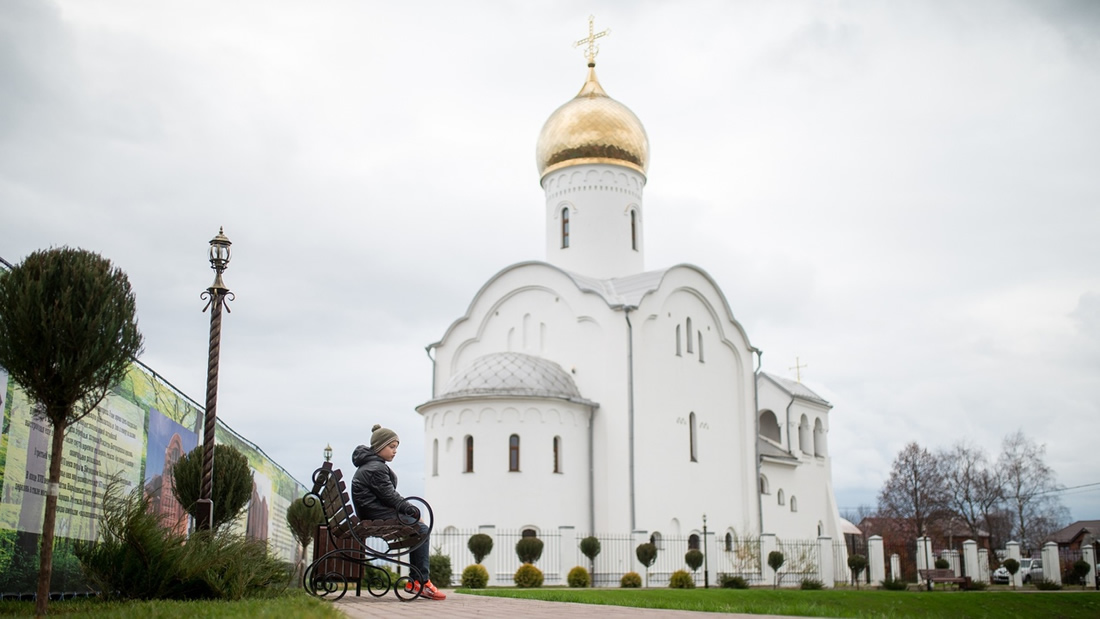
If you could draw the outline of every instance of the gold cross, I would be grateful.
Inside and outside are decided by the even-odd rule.
[[[808,367],[808,364],[800,364],[800,359],[796,355],[796,365],[787,369],[796,369],[796,379],[799,384],[801,382],[800,375],[800,369]]]
[[[589,33],[586,38],[579,40],[574,43],[574,47],[579,47],[583,45],[587,45],[585,52],[585,56],[590,66],[594,66],[595,58],[598,53],[599,49],[595,43],[596,39],[604,37],[610,34],[610,29],[606,29],[598,33],[594,33],[594,16],[590,15],[588,19],[589,23]]]

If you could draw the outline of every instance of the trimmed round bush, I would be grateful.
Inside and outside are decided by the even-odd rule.
[[[688,589],[695,588],[695,583],[690,573],[685,570],[677,570],[671,574],[669,584],[670,588],[679,589]]]
[[[908,582],[901,580],[895,580],[888,577],[883,581],[882,586],[883,589],[894,591],[905,591],[908,587]],[[972,581],[971,585],[979,581]]]
[[[513,579],[517,587],[524,588],[536,588],[542,586],[544,577],[542,571],[530,563],[524,563],[516,572]]]
[[[750,588],[749,583],[743,578],[744,577],[726,574],[720,574],[719,577],[720,586],[723,588],[740,589],[746,589]]]
[[[934,567],[937,569],[946,569],[950,568],[950,564],[948,560],[943,558],[937,558],[934,563]]]
[[[576,566],[570,570],[567,576],[567,581],[569,586],[579,588],[588,587],[590,583],[589,575],[587,569],[580,566]]]
[[[476,589],[485,588],[489,580],[489,574],[485,567],[479,564],[474,564],[465,568],[462,574],[461,583],[463,587],[467,588]]]
[[[823,582],[819,580],[811,578],[803,578],[800,583],[800,589],[805,590],[820,590],[824,588]]]
[[[541,540],[536,537],[526,537],[519,540],[516,545],[516,552],[518,557],[522,563],[531,564],[536,563],[541,556],[543,550],[544,544]]]
[[[471,536],[467,545],[468,548],[474,556],[475,562],[480,564],[483,559],[491,553],[493,546],[493,539],[487,534],[478,533]]]
[[[704,563],[704,555],[699,549],[690,549],[685,555],[685,562],[687,565],[693,572],[699,569]]]
[[[640,588],[642,585],[642,581],[641,576],[637,573],[632,571],[624,574],[620,580],[620,586],[624,588]]]

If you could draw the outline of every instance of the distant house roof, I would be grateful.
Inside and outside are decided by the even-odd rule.
[[[826,400],[801,383],[763,372],[759,373],[773,382],[781,389],[793,397],[799,398],[819,403],[831,407],[831,404]]]
[[[1052,541],[1060,545],[1068,545],[1080,536],[1091,536],[1093,542],[1100,538],[1100,520],[1087,520],[1085,521],[1077,521],[1047,537],[1045,541],[1049,542]]]
[[[842,517],[839,519],[841,528],[843,534],[847,535],[849,534],[858,536],[862,535],[862,531],[856,526],[848,520]]]

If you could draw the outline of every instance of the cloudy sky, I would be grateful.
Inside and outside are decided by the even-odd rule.
[[[396,466],[407,494],[423,489],[423,424],[412,408],[430,398],[430,362],[423,347],[438,340],[485,280],[511,262],[543,258],[543,200],[534,161],[535,140],[546,117],[579,90],[585,75],[583,54],[570,43],[586,35],[588,14],[613,33],[602,41],[598,71],[607,92],[633,109],[647,128],[652,152],[646,196],[647,269],[691,262],[712,273],[763,358],[764,371],[786,376],[801,358],[804,382],[834,403],[830,439],[839,505],[873,504],[895,454],[908,440],[939,449],[965,438],[997,455],[1002,436],[1019,428],[1045,446],[1063,485],[1096,484],[1100,418],[1100,4],[1086,0],[937,2],[360,2],[9,0],[0,4],[0,256],[14,264],[36,249],[67,244],[98,251],[130,273],[147,344],[142,360],[196,400],[204,399],[208,318],[199,295],[213,280],[205,258],[208,242],[223,225],[236,250],[225,280],[238,296],[224,322],[219,417],[304,481],[330,442],[342,467],[375,422],[396,428],[404,442]],[[1063,494],[1075,518],[1100,518],[1100,485]]]

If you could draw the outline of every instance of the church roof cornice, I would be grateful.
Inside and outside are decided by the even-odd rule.
[[[762,371],[758,374],[763,378],[767,379],[774,384],[782,391],[793,398],[822,405],[830,409],[834,407],[829,402],[801,383],[769,374]]]

